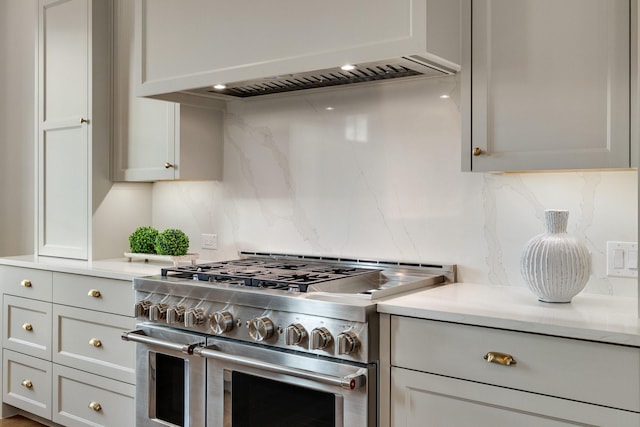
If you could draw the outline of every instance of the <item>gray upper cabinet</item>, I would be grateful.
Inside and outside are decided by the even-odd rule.
[[[38,149],[37,170],[38,255],[83,259],[90,259],[92,232],[92,204],[99,199],[108,183],[109,103],[110,59],[109,50],[111,2],[90,0],[39,0],[37,76],[38,111],[37,130]]]
[[[631,142],[636,131],[630,118],[637,116],[635,100],[630,95],[636,84],[635,71],[636,51],[635,28],[636,0],[464,0],[463,5],[463,67],[462,86],[463,108],[463,144],[462,155],[463,171],[504,171],[621,168],[633,166],[635,148]]]
[[[134,19],[134,2],[130,0],[114,0],[114,89],[112,172],[112,180],[117,181],[151,181],[184,179],[199,180],[222,180],[223,144],[223,103],[216,104],[209,101],[201,105],[185,103],[181,104],[159,100],[136,97],[134,91],[134,46],[135,42]]]

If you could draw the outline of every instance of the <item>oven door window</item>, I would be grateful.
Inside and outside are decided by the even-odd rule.
[[[152,396],[150,408],[150,418],[160,420],[175,426],[184,427],[186,399],[185,398],[185,363],[188,363],[184,359],[160,353],[151,353],[149,361],[150,363],[150,395]]]
[[[285,426],[308,427],[336,427],[336,408],[340,397],[332,393],[319,391],[286,383],[247,374],[233,370],[231,389],[231,415],[233,427],[281,427]]]

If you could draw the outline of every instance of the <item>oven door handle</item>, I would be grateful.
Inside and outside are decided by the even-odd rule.
[[[293,376],[299,378],[306,379],[334,386],[338,386],[344,389],[354,390],[363,387],[366,383],[366,369],[362,368],[352,374],[341,377],[327,375],[295,368],[287,367],[237,355],[230,355],[217,350],[212,346],[208,347],[197,347],[193,349],[193,354],[206,358],[238,364],[246,367],[250,367],[271,372]]]
[[[143,330],[135,330],[133,331],[123,332],[121,336],[122,340],[134,342],[148,345],[167,350],[171,350],[191,355],[193,354],[193,349],[199,345],[197,344],[181,344],[158,339],[146,335]]]

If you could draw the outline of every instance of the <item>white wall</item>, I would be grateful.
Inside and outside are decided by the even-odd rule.
[[[34,203],[34,171],[33,167],[34,149],[34,107],[35,57],[34,48],[37,18],[36,2],[21,0],[0,0],[0,84],[0,256],[18,254],[33,253]]]
[[[593,255],[593,274],[586,291],[620,295],[637,295],[636,280],[606,278],[605,241],[636,241],[637,219],[637,184],[635,171],[519,174],[484,174],[460,172],[460,129],[459,92],[456,76],[326,92],[229,103],[225,121],[224,181],[156,183],[153,187],[153,223],[157,228],[180,227],[192,238],[191,250],[200,252],[205,259],[233,258],[239,249],[289,253],[318,254],[428,262],[446,262],[458,264],[460,281],[524,286],[519,271],[519,256],[528,238],[544,231],[543,210],[553,208],[570,209],[569,232],[586,242]],[[217,233],[220,249],[212,252],[200,249],[200,233]]]

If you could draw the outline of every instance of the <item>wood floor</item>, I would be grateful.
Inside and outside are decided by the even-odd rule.
[[[41,424],[16,414],[16,416],[4,419],[0,419],[0,427],[39,427],[44,426]]]

